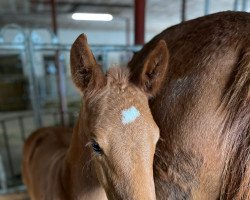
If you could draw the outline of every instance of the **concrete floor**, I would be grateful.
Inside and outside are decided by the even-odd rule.
[[[28,194],[25,192],[20,192],[22,193],[18,193],[5,195],[0,196],[0,200],[29,200]]]

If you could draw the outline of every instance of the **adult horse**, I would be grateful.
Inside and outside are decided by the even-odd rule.
[[[165,83],[158,95],[150,101],[150,107],[154,118],[160,129],[160,139],[157,146],[154,162],[154,176],[157,199],[210,199],[250,199],[250,14],[241,12],[222,12],[182,23],[164,31],[147,43],[141,51],[137,53],[129,64],[131,71],[131,81],[137,84],[141,81],[137,78],[143,70],[142,64],[154,45],[161,39],[165,40],[170,53],[169,68]]]
[[[156,94],[164,80],[167,71],[168,51],[164,41],[159,41],[149,55],[143,71],[138,78],[141,82],[136,85],[129,80],[129,69],[114,68],[109,70],[105,76],[89,48],[85,35],[80,35],[73,44],[71,51],[71,70],[73,81],[84,97],[78,121],[73,131],[72,138],[70,129],[60,127],[42,128],[31,135],[25,143],[23,158],[23,179],[32,200],[96,200],[100,199],[121,200],[156,200],[153,176],[153,160],[156,144],[159,138],[159,130],[152,117],[148,103],[148,97]],[[161,72],[154,76],[148,76],[153,72]]]

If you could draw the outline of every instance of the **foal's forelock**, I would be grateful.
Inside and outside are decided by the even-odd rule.
[[[115,87],[122,92],[124,89],[130,85],[129,80],[130,76],[129,69],[127,68],[120,67],[116,66],[118,67],[113,67],[108,70],[106,74],[106,81],[101,88],[97,88],[86,95],[85,94],[85,99],[87,103],[88,101],[89,106],[93,106],[99,99],[101,99],[105,98],[106,95],[107,97],[111,89],[111,87]]]

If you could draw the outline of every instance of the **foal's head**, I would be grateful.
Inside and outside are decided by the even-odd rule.
[[[167,71],[168,51],[165,42],[161,41],[154,47],[146,60],[136,81],[130,81],[128,69],[114,68],[109,70],[105,76],[88,46],[85,35],[80,35],[73,44],[71,51],[71,67],[72,77],[75,84],[81,91],[84,97],[84,118],[82,122],[84,125],[84,130],[93,154],[93,161],[99,181],[105,190],[108,198],[111,199],[152,200],[156,198],[155,193],[153,175],[153,160],[156,144],[159,138],[159,130],[152,117],[148,103],[148,98],[156,94],[159,90],[164,80]]]

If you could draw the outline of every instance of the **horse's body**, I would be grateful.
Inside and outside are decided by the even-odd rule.
[[[90,154],[84,146],[75,145],[69,150],[71,140],[72,130],[68,128],[58,127],[50,127],[46,128],[42,128],[33,133],[28,139],[25,144],[23,166],[23,180],[27,187],[30,196],[32,200],[61,200],[80,199],[78,198],[89,200],[101,199],[103,200],[107,199],[104,191],[98,182],[94,171],[90,168],[89,164]],[[77,138],[73,137],[74,142],[78,144]],[[76,155],[84,149],[84,154]]]
[[[132,78],[136,82],[137,73],[142,69],[137,63],[142,63],[142,58],[147,56],[148,52],[159,39],[165,39],[170,54],[169,69],[165,84],[157,97],[151,100],[150,107],[155,120],[160,129],[160,139],[157,146],[154,164],[154,175],[157,199],[210,199],[250,199],[250,171],[249,150],[250,132],[249,128],[250,122],[250,107],[249,103],[250,93],[250,13],[223,12],[203,17],[174,26],[162,32],[145,45],[141,51],[137,53],[129,64],[132,72]]]
[[[156,96],[150,100],[150,106],[153,117],[160,130],[160,139],[157,144],[153,165],[147,146],[154,152],[154,145],[150,141],[157,131],[152,129],[152,134],[145,138],[143,133],[148,131],[154,124],[148,112],[144,113],[146,123],[140,121],[129,129],[121,129],[116,120],[120,117],[113,117],[105,109],[100,113],[84,105],[73,133],[69,149],[67,150],[68,141],[60,139],[67,131],[58,129],[42,129],[29,138],[25,146],[23,167],[24,179],[30,193],[34,199],[106,199],[105,191],[109,199],[116,199],[151,200],[155,199],[154,190],[155,185],[156,196],[158,200],[174,199],[178,200],[185,199],[210,200],[223,199],[249,199],[250,172],[249,161],[250,137],[249,133],[250,115],[249,96],[250,74],[250,14],[244,13],[226,12],[212,15],[185,22],[165,30],[154,38],[137,53],[129,64],[131,75],[129,81],[146,93],[147,96]],[[82,42],[80,38],[74,47],[73,55],[79,58],[71,60],[73,79],[78,88],[83,91],[87,99],[86,104],[94,105],[105,95],[105,91],[97,93],[98,99],[94,98],[96,88],[102,88],[106,84],[105,79],[95,66],[89,75],[90,66],[94,65],[92,59],[83,62],[84,70],[78,72],[78,60],[83,61],[78,57],[84,52],[89,55],[89,49],[81,51]],[[102,141],[97,139],[99,145],[92,144],[93,148],[101,154],[100,146],[107,156],[94,158],[94,165],[90,164],[91,149],[84,149],[94,131],[106,132],[101,136],[110,134],[105,129],[114,134]],[[118,78],[119,89],[109,93],[117,96],[114,101],[109,98],[93,107],[98,110],[107,101],[118,109],[121,105],[114,106],[119,101],[125,87],[122,82],[124,78]],[[148,109],[146,103],[140,104],[145,101],[145,96],[132,90],[132,96],[124,99],[125,105],[132,101],[140,111]],[[112,145],[120,150],[118,161],[114,154],[108,154],[110,140],[115,134],[119,136]],[[166,69],[166,60],[161,59],[168,57],[162,39],[166,41],[170,55],[169,65]],[[147,124],[152,124],[144,130],[139,132],[141,141],[133,134]],[[106,123],[109,118],[113,120],[113,125],[99,127],[100,122]],[[86,120],[90,116],[101,116],[105,114],[106,120],[98,117],[93,121]],[[154,184],[151,179],[152,165],[154,170]],[[89,78],[94,74],[97,80]],[[96,123],[94,130],[89,127]],[[102,161],[111,157],[112,161]],[[41,147],[45,144],[50,147]],[[108,85],[113,82],[108,80]]]

